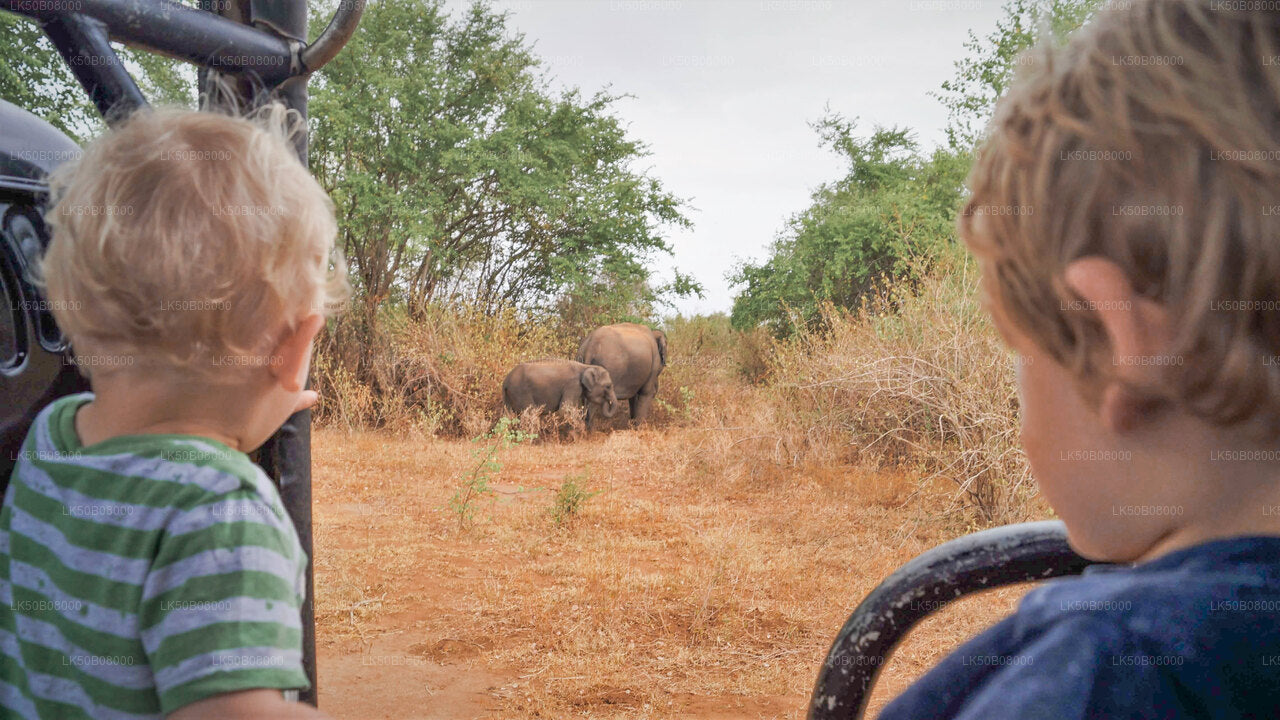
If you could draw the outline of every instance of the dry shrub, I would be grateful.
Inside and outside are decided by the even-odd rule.
[[[936,258],[932,267],[923,268],[916,288],[894,288],[854,313],[827,308],[816,328],[806,329],[778,348],[771,369],[777,419],[794,456],[818,463],[859,462],[920,468],[924,483],[941,476],[957,484],[959,503],[986,524],[1023,520],[1031,510],[1030,472],[1018,440],[1017,400],[1014,382],[1014,355],[1004,347],[976,299],[976,270],[970,260],[957,254]]]
[[[327,424],[343,426],[349,431],[366,427],[368,418],[375,414],[375,405],[372,391],[368,386],[357,381],[353,371],[343,365],[330,353],[318,352],[313,360],[312,369],[313,386],[319,389],[321,400],[315,411],[315,416]]]
[[[664,324],[670,352],[647,428],[660,433],[687,427],[703,435],[679,460],[695,475],[768,485],[790,468],[855,464],[898,467],[921,478],[921,488],[940,477],[955,482],[961,516],[989,523],[1016,521],[1032,513],[1028,466],[1018,443],[1012,354],[1004,348],[976,300],[976,272],[970,261],[957,253],[934,258],[930,266],[917,268],[913,285],[892,287],[856,312],[827,307],[821,318],[787,341],[777,341],[763,331],[737,332],[724,315],[669,318]],[[566,336],[555,318],[529,318],[511,310],[491,316],[465,307],[437,307],[412,320],[393,310],[380,310],[375,322],[343,317],[320,344],[312,377],[324,400],[318,412],[320,422],[351,428],[376,427],[431,436],[478,436],[502,415],[501,381],[518,362],[549,357],[573,358],[580,338]],[[521,428],[545,441],[579,440],[583,430],[581,413],[521,417]],[[613,431],[628,429],[628,414],[623,406],[613,420],[597,420],[594,430]]]
[[[316,419],[323,423],[416,432],[429,436],[444,435],[473,437],[486,431],[503,412],[501,385],[507,373],[519,362],[554,357],[572,357],[577,340],[556,335],[554,323],[537,321],[512,309],[489,315],[474,308],[437,306],[412,319],[396,308],[378,310],[372,322],[356,313],[334,322],[318,346],[312,381],[325,400]]]
[[[680,317],[668,318],[663,326],[668,342],[668,364],[659,378],[659,390],[650,419],[654,427],[676,426],[697,427],[736,425],[750,390],[743,381],[740,358],[740,339],[743,334],[733,330],[726,315],[717,314],[712,316]]]
[[[777,343],[770,333],[763,327],[758,327],[748,331],[740,332],[735,339],[735,349],[737,370],[740,376],[748,383],[758,385],[766,383],[772,370],[772,359],[776,350]]]
[[[545,431],[544,426],[546,418],[545,414],[540,406],[533,406],[527,408],[518,415],[518,430],[523,434],[529,436],[535,436],[541,438],[545,436]]]
[[[534,438],[536,443],[559,442],[578,439],[585,433],[585,420],[586,410],[582,407],[566,407],[552,413],[545,412],[541,406],[528,407],[518,415],[518,428],[520,432]]]

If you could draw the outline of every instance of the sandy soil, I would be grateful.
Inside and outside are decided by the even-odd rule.
[[[732,462],[741,441],[726,441],[714,430],[673,428],[598,433],[574,442],[550,442],[502,450],[491,496],[481,500],[475,525],[464,529],[448,501],[476,464],[474,443],[320,429],[314,436],[317,592],[321,708],[337,718],[724,718],[802,718],[815,675],[834,635],[856,603],[888,573],[920,552],[970,529],[941,519],[951,493],[945,485],[920,491],[910,474],[839,468],[786,469]],[[1013,587],[966,600],[918,628],[884,670],[873,702],[875,711],[948,650],[1009,612],[1025,589]],[[556,526],[550,512],[557,488],[568,478],[596,493],[569,522]]]

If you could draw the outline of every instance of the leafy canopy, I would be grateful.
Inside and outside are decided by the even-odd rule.
[[[311,164],[316,177],[335,200],[341,227],[340,241],[350,261],[358,292],[370,309],[390,300],[414,310],[437,301],[465,301],[492,311],[512,306],[582,316],[585,324],[599,317],[642,319],[652,315],[657,304],[702,290],[689,276],[677,273],[671,282],[658,286],[650,276],[650,261],[672,251],[662,233],[665,226],[687,226],[683,201],[664,190],[659,180],[637,167],[647,154],[645,146],[629,137],[613,111],[616,95],[553,91],[539,61],[521,35],[507,28],[507,17],[478,2],[452,21],[438,0],[369,4],[359,29],[346,49],[311,80]],[[30,110],[81,142],[104,129],[101,120],[69,70],[34,21],[0,12],[0,31],[9,39],[0,49],[0,97]],[[195,68],[164,57],[117,47],[122,60],[152,102],[195,107]],[[334,2],[312,3],[314,37],[336,9]]]
[[[765,326],[781,337],[821,317],[824,304],[848,309],[856,307],[864,298],[904,281],[907,288],[936,252],[952,243],[955,217],[964,199],[963,183],[973,151],[997,103],[1013,78],[1020,53],[1046,34],[1059,41],[1085,22],[1100,4],[1100,0],[1007,0],[995,30],[981,41],[970,31],[966,57],[956,63],[956,74],[935,95],[949,111],[948,147],[922,152],[908,129],[877,127],[867,138],[854,135],[854,123],[830,112],[814,126],[823,144],[847,159],[847,175],[814,191],[811,206],[790,219],[763,262],[740,264],[729,276],[731,283],[742,288],[735,299],[732,316],[734,326],[743,329]]]
[[[769,259],[759,264],[741,264],[729,278],[734,284],[746,286],[735,299],[732,315],[733,325],[743,330],[763,324],[779,335],[789,334],[797,322],[807,323],[819,317],[823,303],[854,308],[862,297],[884,285],[913,276],[911,257],[930,253],[938,244],[949,242],[961,192],[967,157],[943,149],[924,156],[909,130],[898,128],[876,128],[869,137],[856,137],[854,122],[834,113],[814,125],[825,145],[845,158],[848,169],[845,178],[821,186],[812,196],[812,206],[793,217],[782,235],[774,242]]]
[[[635,168],[648,151],[629,136],[612,110],[617,97],[602,92],[586,98],[578,90],[554,91],[522,36],[507,29],[507,17],[478,2],[459,18],[451,19],[436,0],[371,4],[353,41],[312,83],[312,169],[338,207],[341,241],[360,293],[371,310],[386,301],[402,302],[413,314],[433,303],[462,301],[492,311],[513,306],[549,312],[576,298],[604,304],[624,314],[651,306],[661,293],[687,293],[699,290],[682,275],[669,287],[653,289],[647,264],[655,255],[672,252],[661,231],[664,226],[687,225],[682,201],[664,190],[659,180]],[[331,8],[317,6],[315,23],[324,22]]]
[[[955,63],[955,77],[942,83],[940,92],[932,93],[949,111],[948,141],[954,150],[971,150],[980,141],[983,129],[992,115],[996,102],[1007,90],[1015,74],[1019,54],[1032,46],[1045,34],[1060,42],[1086,22],[1102,4],[1102,0],[1009,0],[1003,7],[1003,17],[997,21],[995,29],[981,40],[970,30],[964,46],[969,54]]]

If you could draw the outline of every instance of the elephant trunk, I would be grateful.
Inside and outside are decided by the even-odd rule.
[[[618,400],[614,392],[610,391],[603,404],[602,409],[602,413],[605,418],[612,418],[616,414],[618,407]]]

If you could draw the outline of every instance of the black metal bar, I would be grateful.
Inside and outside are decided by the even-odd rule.
[[[94,103],[100,114],[111,123],[118,122],[136,109],[146,106],[147,102],[137,85],[122,64],[108,40],[105,24],[79,15],[63,15],[43,22],[43,30]]]
[[[258,460],[264,470],[279,486],[283,502],[291,518],[308,559],[306,574],[306,596],[301,610],[303,633],[303,668],[312,686],[301,694],[299,700],[318,707],[318,696],[315,633],[314,600],[314,549],[313,545],[310,444],[310,411],[302,411],[290,417],[286,422],[260,449]]]
[[[247,16],[250,22],[256,26],[270,28],[270,31],[280,36],[305,42],[307,29],[306,14],[306,3],[292,0],[248,0],[243,3],[247,8]]]
[[[966,594],[1013,584],[1081,573],[1091,562],[1076,554],[1067,544],[1065,527],[1059,520],[1009,525],[971,534],[951,541],[918,556],[885,580],[859,604],[837,635],[815,684],[808,716],[810,720],[849,720],[862,718],[876,678],[896,645],[918,621]]]
[[[303,65],[308,71],[314,71],[324,66],[341,50],[354,34],[365,7],[366,0],[341,0],[337,11],[326,28],[313,44],[303,50],[300,58]]]
[[[301,45],[249,26],[169,0],[0,0],[0,8],[45,22],[73,15],[83,15],[103,23],[114,40],[222,71],[256,73],[268,86],[302,70],[299,58]]]
[[[313,543],[310,440],[311,414],[308,409],[295,414],[264,444],[261,454],[264,469],[278,484],[284,504],[292,520],[308,560],[306,572],[306,596],[301,610],[303,633],[303,657],[304,669],[310,682],[310,688],[301,694],[300,700],[318,707],[318,682],[316,656],[314,602],[314,547]],[[295,40],[305,39],[307,29],[307,0],[240,0],[241,4],[236,10],[248,21]],[[304,123],[307,117],[307,75],[287,79],[273,93],[273,97],[299,113]],[[304,166],[308,161],[307,133],[297,133],[294,145]]]

